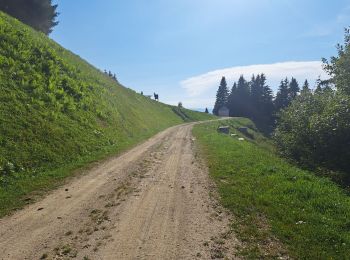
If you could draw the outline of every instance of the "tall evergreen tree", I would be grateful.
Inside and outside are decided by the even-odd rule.
[[[58,5],[52,5],[52,0],[0,0],[0,10],[14,17],[37,30],[42,32],[48,35],[52,32],[53,27],[59,23],[56,20],[58,14],[56,10]]]
[[[260,75],[256,75],[258,76],[256,77],[253,75],[251,79],[250,86],[250,90],[251,102],[254,107],[255,105],[255,110],[257,110],[259,109],[259,105],[257,104],[260,104],[262,100],[264,84],[263,80]],[[253,111],[253,113],[256,113],[256,111]]]
[[[266,77],[263,73],[252,78],[251,85],[251,117],[255,122],[260,129],[265,132],[270,132],[273,124],[273,111],[274,113],[273,98],[272,91],[270,87],[266,85]]]
[[[230,116],[238,116],[237,113],[237,83],[235,82],[232,87],[228,97],[228,101],[227,105],[230,111]]]
[[[220,108],[227,105],[228,98],[228,94],[227,83],[225,77],[222,77],[216,96],[216,100],[213,111],[213,114],[218,115],[218,112]]]
[[[299,94],[300,90],[299,85],[296,79],[292,77],[292,78],[289,84],[289,102],[290,102],[294,99],[295,99],[298,94]]]
[[[238,116],[247,117],[251,116],[250,101],[250,90],[249,83],[244,79],[243,75],[241,75],[237,83],[237,87],[235,96],[236,96],[237,111],[236,112]]]
[[[285,80],[282,80],[279,87],[276,97],[275,102],[274,100],[276,111],[278,111],[288,106],[289,104],[289,82],[288,78],[285,78]]]
[[[262,87],[262,98],[261,102],[262,104],[262,110],[265,116],[271,118],[268,120],[271,120],[274,108],[273,101],[273,92],[271,88],[267,85],[266,84],[266,76],[263,74],[261,74],[260,77],[260,83]]]
[[[304,83],[301,91],[302,93],[306,93],[310,92],[310,89],[309,84],[307,78]]]

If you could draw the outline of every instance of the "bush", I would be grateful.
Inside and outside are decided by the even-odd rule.
[[[281,153],[285,156],[293,159],[308,167],[325,167],[334,170],[339,170],[350,173],[349,167],[350,165],[350,97],[340,92],[327,91],[319,93],[304,93],[297,98],[290,106],[281,112],[279,122],[274,134],[274,139]]]

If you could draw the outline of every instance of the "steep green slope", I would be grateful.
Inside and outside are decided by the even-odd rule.
[[[120,85],[114,80],[45,36],[0,12],[0,206],[0,215],[9,208],[16,205],[17,198],[30,192],[48,186],[53,182],[68,175],[72,169],[112,153],[117,153],[133,145],[170,126],[185,122],[175,111],[173,107],[154,101]],[[188,116],[187,121],[212,117],[202,113],[197,113],[183,109],[182,113]]]

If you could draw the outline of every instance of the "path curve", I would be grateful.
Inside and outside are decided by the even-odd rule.
[[[221,258],[226,255],[228,259],[234,258],[234,247],[238,243],[229,230],[230,218],[210,194],[214,189],[209,179],[206,167],[196,159],[194,141],[191,132],[193,124],[185,124],[167,129],[120,156],[108,159],[91,169],[84,175],[74,179],[68,184],[52,192],[45,198],[8,217],[0,219],[0,259],[90,259],[212,259]]]

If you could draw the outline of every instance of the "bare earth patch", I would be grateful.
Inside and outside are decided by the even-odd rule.
[[[207,169],[194,155],[193,138],[191,134],[192,124],[171,127],[119,157],[111,158],[89,170],[87,174],[73,180],[67,185],[51,193],[44,199],[11,216],[0,220],[0,255],[1,259],[151,259],[236,259],[235,253],[239,243],[230,229],[230,217],[217,202],[214,196],[210,195],[215,189],[209,179]]]

